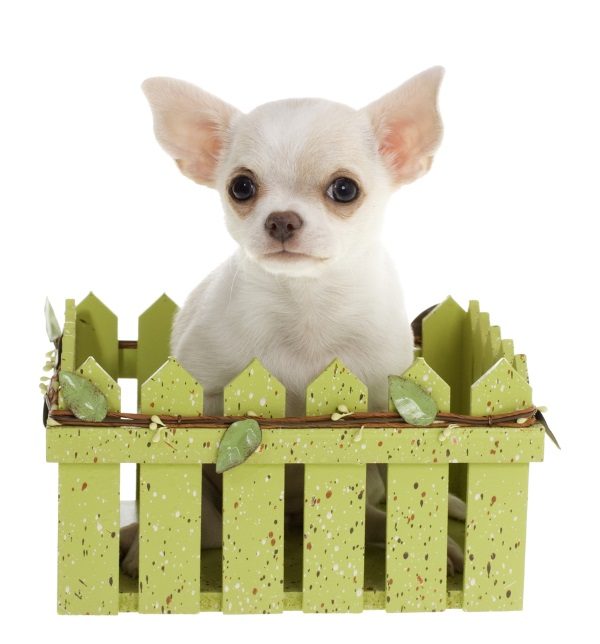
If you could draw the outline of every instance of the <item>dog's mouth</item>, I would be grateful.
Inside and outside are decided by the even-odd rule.
[[[325,261],[327,258],[287,250],[283,249],[283,250],[267,253],[262,256],[268,260],[293,261],[311,260],[314,261]]]

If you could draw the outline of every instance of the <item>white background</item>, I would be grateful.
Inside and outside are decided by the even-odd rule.
[[[495,642],[568,636],[597,610],[599,573],[597,532],[598,494],[597,342],[598,97],[598,35],[593,2],[310,2],[53,2],[3,2],[0,12],[0,98],[2,334],[3,344],[1,450],[2,545],[0,629],[18,640],[111,642],[118,638],[139,638],[149,642],[235,637],[240,641],[309,640],[319,635],[345,641],[392,640]],[[430,175],[398,192],[390,202],[385,233],[402,278],[410,317],[451,293],[464,307],[474,297],[528,357],[536,404],[549,406],[547,416],[564,449],[560,453],[547,441],[546,462],[531,467],[524,612],[519,613],[394,615],[315,616],[292,613],[269,617],[227,617],[217,614],[161,618],[124,614],[116,618],[56,617],[56,464],[46,464],[38,381],[47,344],[42,313],[46,294],[61,316],[65,297],[81,300],[91,289],[119,314],[121,339],[135,338],[136,316],[164,291],[181,304],[189,291],[234,248],[223,227],[217,194],[184,179],[153,139],[150,112],[138,85],[148,76],[170,75],[191,81],[246,111],[265,101],[294,96],[318,96],[360,107],[435,63],[447,68],[440,101],[446,136]],[[435,270],[422,267],[423,256],[435,258]],[[597,634],[579,635],[581,642],[594,640]]]

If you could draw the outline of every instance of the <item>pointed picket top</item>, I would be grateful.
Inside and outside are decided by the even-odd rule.
[[[141,413],[161,415],[159,414],[190,416],[202,415],[203,409],[203,389],[199,382],[181,366],[181,364],[171,355],[164,364],[141,385],[140,403]]]
[[[98,298],[91,292],[76,306],[76,362],[81,362],[91,355],[114,379],[118,378],[119,359],[118,340],[118,323],[117,316]]]
[[[470,414],[478,416],[483,416],[504,413],[526,408],[532,406],[532,391],[529,384],[505,358],[502,358],[494,365],[471,386],[471,403]]]
[[[224,414],[237,416],[253,412],[259,416],[270,418],[280,418],[285,416],[285,407],[286,393],[285,388],[280,381],[267,370],[258,359],[254,358],[247,367],[224,388]]]
[[[514,345],[513,340],[509,339],[501,339],[501,349],[502,355],[509,363],[513,363],[514,359]]]
[[[450,408],[451,392],[450,387],[427,363],[424,358],[417,358],[409,368],[402,374],[402,378],[408,379],[414,382],[424,389],[434,400],[440,412],[449,412]],[[391,411],[395,409],[392,404]]]
[[[368,407],[368,394],[366,385],[347,368],[337,357],[330,364],[323,372],[308,385],[306,392],[306,414],[310,416],[327,414],[335,412],[339,404],[343,404],[351,411],[366,411]]]
[[[453,411],[461,411],[466,404],[465,399],[467,392],[467,381],[463,382],[464,374],[462,367],[463,354],[462,349],[465,322],[467,318],[467,312],[451,297],[449,296],[423,319],[423,357],[431,368],[450,386],[452,393],[452,405]]]
[[[167,359],[170,353],[170,339],[173,320],[179,308],[164,292],[160,297],[139,316],[138,323],[137,368],[138,383],[142,383],[160,367]]]
[[[91,382],[103,393],[107,400],[108,404],[108,411],[113,412],[120,411],[121,401],[121,389],[117,382],[111,377],[95,359],[93,356],[89,356],[77,369],[75,373],[85,378]]]
[[[513,359],[513,363],[516,370],[525,381],[529,382],[528,370],[526,356],[525,354],[515,354]]]

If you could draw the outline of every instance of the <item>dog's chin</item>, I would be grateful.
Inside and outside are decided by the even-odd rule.
[[[307,276],[305,277],[317,276],[323,268],[327,265],[329,258],[320,257],[302,253],[285,250],[268,253],[252,257],[264,270],[273,274],[278,274],[298,277]]]

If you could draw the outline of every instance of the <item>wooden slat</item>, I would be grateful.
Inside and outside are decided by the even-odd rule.
[[[192,464],[141,464],[140,469],[140,516],[139,611],[143,613],[194,613],[200,611],[200,568],[202,475],[201,464],[197,462]],[[141,386],[141,413],[184,415],[201,415],[203,406],[203,393],[201,385],[173,359],[169,360]],[[153,431],[147,445],[148,450],[177,449],[173,443],[177,428]]]
[[[202,474],[200,465],[142,465],[140,469],[140,512],[139,613],[194,613],[200,611],[200,519]]]
[[[107,400],[109,412],[120,411],[121,407],[121,389],[117,382],[101,367],[93,356],[90,356],[77,368],[76,373],[86,378],[91,382],[103,393]]]
[[[119,377],[118,322],[116,315],[100,300],[92,292],[76,306],[76,363],[81,364],[88,356],[92,356],[115,381]]]
[[[164,293],[138,317],[138,336],[136,360],[136,375],[139,385],[144,382],[166,361],[170,354],[170,336],[174,317],[178,310],[178,306]]]
[[[532,405],[532,391],[530,386],[517,371],[505,358],[502,358],[478,380],[471,386],[471,414],[479,416],[506,413],[527,408]]]
[[[365,531],[366,465],[314,465],[306,464],[305,469],[303,548],[303,587],[302,608],[304,612],[358,612],[363,611]],[[349,371],[339,360],[334,360],[325,371],[307,387],[307,415],[333,413],[339,404],[345,404],[351,411],[362,411],[367,409],[367,393],[365,385]],[[360,440],[354,444],[360,446]],[[357,429],[352,434],[359,434]]]
[[[446,609],[447,528],[448,464],[434,466],[424,465],[388,465],[387,494],[386,592],[386,611],[391,612],[439,611]]]
[[[222,609],[224,613],[270,613],[283,611],[284,535],[284,465],[258,465],[245,463],[223,473],[223,584]],[[254,360],[224,389],[224,414],[229,415],[242,415],[250,411],[269,418],[285,416],[285,388],[258,360]]]
[[[461,363],[462,353],[463,331],[467,318],[467,313],[450,297],[449,297],[423,319],[423,356],[427,362],[451,388],[452,394],[452,411],[461,412],[465,405],[466,394],[463,385],[463,377]]]
[[[528,475],[529,464],[469,464],[465,549],[464,592],[464,609],[470,611],[505,610],[518,610],[522,608],[523,595]]]
[[[119,465],[59,464],[58,541],[58,612],[64,614],[117,614],[119,609]]]

